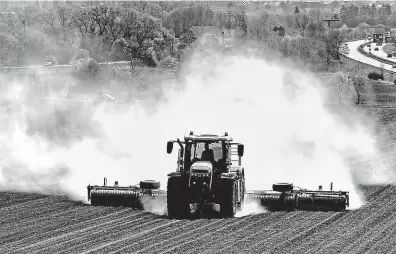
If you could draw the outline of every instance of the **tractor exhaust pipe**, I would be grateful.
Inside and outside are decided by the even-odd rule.
[[[333,189],[333,182],[331,182],[330,187],[330,191],[334,190]]]
[[[108,178],[104,177],[104,186],[107,186],[107,179]]]

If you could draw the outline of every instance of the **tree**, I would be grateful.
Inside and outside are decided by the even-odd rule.
[[[297,6],[295,6],[294,10],[294,14],[296,14],[296,15],[300,13],[299,7]]]
[[[364,79],[361,77],[356,75],[352,75],[348,77],[348,81],[350,85],[352,85],[357,95],[357,99],[356,104],[360,104],[361,102],[361,92],[364,86]]]
[[[343,99],[347,97],[350,93],[351,89],[350,84],[348,81],[348,77],[343,73],[342,72],[338,72],[335,76],[332,83],[332,86],[334,93],[336,96],[338,100],[338,103],[341,104],[343,103]]]
[[[329,36],[325,36],[324,38],[325,44],[326,42],[327,59],[327,63],[330,64],[330,56],[335,59],[338,60],[340,60],[340,49],[341,49],[345,39],[343,34],[338,31],[332,31]]]
[[[13,36],[8,34],[2,33],[0,33],[0,66],[4,66],[13,64],[17,61],[16,60],[17,51],[21,49],[21,46],[18,40]]]
[[[62,27],[63,33],[63,41],[66,42],[67,40],[67,35],[66,30],[70,28],[72,20],[72,16],[71,18],[72,13],[70,9],[66,8],[65,6],[59,5],[57,9],[57,15],[59,22],[60,26]]]
[[[302,33],[303,37],[305,33],[305,31],[307,27],[310,22],[310,20],[308,16],[304,14],[302,15],[296,15],[295,22],[297,29],[299,29]]]

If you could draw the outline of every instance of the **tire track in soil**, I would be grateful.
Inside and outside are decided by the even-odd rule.
[[[26,253],[35,253],[43,251],[53,253],[60,248],[66,248],[71,247],[80,246],[83,241],[79,241],[84,238],[85,235],[92,236],[99,235],[105,231],[104,226],[110,224],[109,228],[116,227],[120,225],[125,224],[125,220],[130,217],[134,217],[138,216],[143,215],[143,211],[138,213],[134,213],[122,216],[119,218],[115,218],[105,222],[101,224],[101,221],[91,226],[77,229],[77,230],[65,233],[59,235],[46,240],[31,245],[18,250],[16,251],[26,251]],[[144,215],[141,219],[145,219]],[[72,245],[74,241],[76,245]]]
[[[275,246],[271,248],[271,252],[274,253],[282,253],[288,248],[289,248],[293,249],[293,245],[297,242],[301,244],[302,240],[308,236],[313,235],[317,230],[321,230],[324,228],[326,228],[333,223],[341,218],[346,214],[342,212],[338,212],[333,214],[329,217],[314,225],[303,231],[292,238],[282,242],[282,243]]]
[[[209,232],[213,232],[214,228],[220,227],[225,228],[229,225],[234,223],[234,221],[230,219],[214,219],[214,221],[208,220],[201,220],[201,223],[206,223],[197,229],[189,230],[179,235],[163,241],[161,245],[157,247],[156,251],[154,253],[159,253],[157,252],[165,253],[173,250],[173,248],[178,248],[192,241],[209,233]],[[170,241],[175,239],[179,239],[176,242]],[[149,249],[147,253],[152,253]]]
[[[379,205],[383,207],[377,210],[375,207],[379,204],[386,204],[388,196],[393,192],[391,188],[387,188],[386,191],[381,192],[379,199],[363,208],[359,210],[350,211],[329,230],[322,232],[303,243],[298,249],[302,250],[305,248],[312,252],[317,253],[327,250],[335,249],[337,253],[345,248],[359,238],[359,236],[373,225],[377,224],[381,218],[376,218],[378,213],[385,214],[391,213],[386,206]],[[325,241],[325,244],[321,245],[316,244],[320,241]],[[342,241],[339,241],[341,237]],[[374,209],[375,212],[371,211]]]
[[[184,245],[186,245],[191,244],[203,238],[208,239],[207,237],[216,232],[227,229],[227,228],[231,227],[236,224],[239,224],[248,219],[248,217],[244,217],[246,218],[238,219],[231,218],[229,219],[220,219],[219,223],[215,223],[220,227],[210,227],[204,231],[195,232],[194,234],[191,234],[191,230],[187,232],[187,237],[183,238],[180,239],[180,241],[172,244],[174,246],[169,246],[169,243],[166,247],[164,250],[162,245],[161,247],[161,253],[167,253],[172,252],[172,253],[176,252],[177,253],[184,252],[188,247]],[[185,246],[184,248],[183,250],[183,246]]]
[[[76,209],[75,207],[65,206],[55,206],[47,211],[46,209],[37,211],[37,213],[35,217],[37,219],[33,220],[32,218],[26,217],[6,223],[2,223],[0,224],[2,228],[3,229],[9,231],[7,230],[12,230],[16,226],[20,224],[22,224],[25,226],[32,224],[36,221],[45,220],[49,217],[53,217],[55,214],[60,213],[66,213],[72,211]],[[8,233],[6,232],[0,232],[0,237],[3,233]],[[80,209],[84,209],[83,207],[79,207]]]
[[[379,252],[371,252],[374,253],[383,253],[392,254],[396,253],[396,238],[395,234],[392,235],[387,237],[386,242],[387,244],[388,242],[387,249],[385,249],[382,245],[381,251]],[[389,239],[391,240],[388,240]]]
[[[211,247],[215,246],[217,248],[221,248],[225,246],[229,246],[231,244],[237,239],[244,236],[244,232],[248,231],[250,227],[258,226],[255,224],[259,223],[262,225],[267,223],[272,220],[276,220],[282,216],[280,213],[273,214],[269,214],[263,218],[262,214],[252,216],[247,224],[240,227],[233,228],[228,234],[224,234],[220,237],[212,237],[205,243],[200,244],[200,248],[207,251],[199,251],[195,249],[191,249],[188,253],[187,251],[186,254],[193,253],[197,253],[206,254],[213,253]]]
[[[45,216],[38,217],[37,220],[23,220],[8,224],[4,227],[0,233],[0,242],[3,244],[7,243],[11,241],[15,241],[15,239],[28,236],[37,232],[42,232],[40,224],[44,224],[49,223],[57,217],[62,216],[66,216],[68,213],[81,211],[85,208],[81,207],[75,209],[72,208],[65,211],[55,211]]]
[[[123,235],[138,233],[145,229],[150,228],[159,224],[163,222],[163,218],[152,219],[152,216],[146,216],[148,217],[132,218],[132,220],[121,221],[115,225],[111,225],[108,227],[101,229],[100,231],[84,232],[84,235],[79,236],[68,241],[71,247],[62,249],[63,242],[62,244],[61,242],[55,250],[54,251],[51,245],[51,253],[59,253],[61,248],[61,253],[65,251],[68,253],[75,253],[86,250],[95,246],[99,244],[108,242],[118,238]]]
[[[108,210],[98,209],[93,209],[89,207],[84,207],[86,208],[81,210],[81,214],[76,213],[72,210],[70,215],[61,217],[54,220],[50,220],[49,223],[44,223],[44,225],[37,224],[30,232],[26,231],[23,235],[19,236],[19,239],[10,244],[5,245],[4,247],[17,248],[38,242],[40,239],[51,237],[55,235],[61,231],[64,231],[75,225],[74,223],[80,224],[90,220],[94,217],[102,216],[108,212]],[[14,245],[15,247],[11,247]]]
[[[72,224],[68,221],[69,217],[63,217],[58,219],[62,222],[58,224],[58,220],[53,222],[55,227],[52,231],[51,228],[43,227],[45,228],[40,228],[41,234],[32,235],[31,237],[23,239],[15,243],[17,247],[13,247],[19,249],[28,248],[35,245],[40,244],[44,244],[51,241],[63,236],[65,234],[70,234],[75,232],[82,228],[89,227],[95,225],[99,222],[104,219],[109,221],[113,220],[112,216],[118,216],[129,211],[125,209],[105,209],[102,207],[94,207],[94,212],[98,212],[98,214],[94,213],[95,214],[88,213],[84,209],[81,214],[74,214],[72,218],[78,223]],[[85,220],[78,222],[81,218],[81,215]],[[24,247],[21,246],[23,243]]]
[[[129,251],[135,250],[139,250],[140,252],[144,252],[154,247],[162,244],[166,241],[173,239],[178,238],[180,234],[187,231],[191,228],[196,228],[197,230],[202,228],[202,226],[197,228],[195,226],[203,221],[197,220],[187,223],[184,221],[180,220],[178,225],[174,225],[170,228],[169,228],[158,234],[158,233],[149,238],[144,238],[126,246],[124,243],[122,247],[110,246],[104,249],[101,253],[108,253],[110,254],[117,253],[128,250]]]
[[[279,219],[275,220],[274,223],[270,223],[263,227],[262,228],[262,224],[258,225],[258,229],[254,228],[255,233],[254,233],[250,235],[247,233],[239,239],[238,240],[234,240],[232,245],[224,246],[223,248],[219,248],[215,247],[217,249],[212,252],[213,253],[229,253],[229,252],[234,250],[235,249],[239,249],[241,253],[245,253],[242,251],[248,247],[242,247],[248,245],[250,245],[246,242],[256,240],[256,238],[260,238],[260,237],[268,234],[272,230],[278,226],[284,223],[285,220],[289,220],[294,218],[294,217],[298,216],[298,213],[294,212],[272,212],[271,215],[274,214],[278,214],[280,215]],[[255,242],[255,244],[249,246],[253,247],[259,243]]]
[[[142,232],[140,232],[131,236],[128,235],[117,240],[106,243],[91,249],[90,249],[80,253],[83,254],[89,253],[93,252],[97,252],[99,250],[118,243],[121,242],[133,240],[139,237],[152,233],[154,233],[160,229],[164,227],[166,227],[172,224],[176,223],[176,221],[168,221],[167,223],[154,227],[148,229]],[[162,219],[162,221],[166,221],[164,220]]]
[[[14,205],[33,200],[46,197],[45,195],[37,194],[30,194],[14,192],[0,192],[0,209],[4,207],[8,207],[9,206]]]
[[[299,221],[301,225],[301,219],[298,218],[302,216],[300,212],[296,211],[293,213],[295,213],[291,219],[293,219],[294,220],[290,220],[282,216],[280,220],[282,222],[276,225],[270,224],[270,228],[263,234],[258,235],[251,244],[248,243],[241,247],[241,249],[245,252],[254,252],[258,245],[259,246],[268,245],[269,241],[272,245],[272,242],[276,240],[279,235],[284,236],[285,233],[291,228],[289,224],[287,223],[293,223],[291,222]],[[236,247],[238,247],[238,245],[232,246],[234,244],[230,244],[231,250],[233,252],[235,252]],[[309,218],[314,216],[311,213],[308,217]],[[287,213],[285,216],[289,216]]]
[[[17,220],[21,218],[30,218],[35,216],[34,209],[33,211],[28,208],[34,207],[43,208],[41,209],[46,209],[45,203],[49,200],[50,200],[49,196],[44,198],[36,199],[35,200],[31,200],[21,203],[15,204],[13,205],[0,208],[0,225],[5,223],[11,221]]]
[[[382,221],[369,231],[362,237],[361,242],[359,238],[357,244],[353,244],[349,249],[350,253],[352,248],[353,249],[355,253],[365,253],[377,243],[380,242],[382,246],[384,243],[380,241],[390,234],[390,232],[395,231],[396,220],[394,219],[396,216],[396,212],[395,212],[390,216],[389,216],[383,221]]]
[[[191,230],[186,232],[179,236],[179,241],[175,242],[171,242],[165,245],[161,245],[156,249],[155,253],[162,252],[160,253],[177,252],[184,252],[187,247],[182,249],[184,245],[190,244],[194,242],[203,238],[207,239],[206,237],[216,232],[223,230],[232,226],[243,222],[249,219],[248,217],[245,217],[241,219],[230,218],[228,219],[215,219],[215,221],[209,225],[208,224],[204,231],[201,226],[200,230]],[[187,237],[182,237],[185,235]]]
[[[172,237],[156,243],[146,247],[142,249],[140,249],[140,252],[144,252],[148,251],[154,247],[160,245],[160,247],[170,246],[173,244],[172,242],[165,245],[164,244],[164,243],[169,242],[175,239],[180,238],[185,235],[188,235],[202,229],[213,226],[214,224],[218,224],[218,221],[216,220],[212,221],[208,220],[198,220],[195,222],[200,223],[206,223],[202,225],[201,226],[191,230],[186,231],[178,235],[176,235]],[[188,220],[189,221],[182,220],[186,227],[190,226],[192,223]]]
[[[393,254],[396,253],[396,228],[393,228],[380,240],[372,244],[366,251],[366,253],[389,253]]]
[[[263,235],[260,235],[259,240],[251,245],[248,245],[243,249],[247,252],[253,252],[262,249],[270,249],[274,246],[279,245],[284,243],[285,239],[289,239],[294,237],[314,223],[318,223],[329,217],[328,214],[323,213],[323,214],[313,212],[307,213],[308,212],[297,211],[297,216],[292,220],[283,220],[284,222],[274,230],[267,232],[268,236],[263,238]]]

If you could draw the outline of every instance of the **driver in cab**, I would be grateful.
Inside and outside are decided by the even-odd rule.
[[[209,149],[209,144],[207,143],[205,143],[205,147],[204,145],[205,151],[204,149],[201,155],[201,159],[205,161],[210,161],[212,164],[214,161],[214,153],[212,149]]]

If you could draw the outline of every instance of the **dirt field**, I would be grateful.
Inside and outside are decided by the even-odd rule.
[[[396,186],[360,186],[365,195],[367,203],[362,209],[345,212],[275,212],[230,219],[218,219],[170,220],[163,216],[156,215],[146,212],[124,208],[94,207],[71,201],[64,197],[39,195],[23,193],[0,192],[0,253],[153,253],[364,253],[396,253],[396,209]],[[393,123],[396,119],[396,109],[355,108],[348,113],[337,115],[352,124],[358,120],[353,118],[354,112],[363,112],[376,123],[372,126],[372,131],[378,135],[380,148],[392,159],[396,127]],[[364,168],[363,160],[358,166]],[[335,108],[330,108],[335,112],[340,112]]]
[[[92,207],[69,201],[64,197],[46,196],[18,193],[0,193],[1,206],[0,211],[0,247],[3,253],[172,253],[339,253],[395,253],[396,229],[395,224],[396,188],[389,186],[362,186],[369,203],[363,209],[341,213],[333,212],[275,212],[230,219],[200,219],[179,221],[141,211],[121,208]]]
[[[396,253],[396,209],[396,186],[360,186],[367,200],[367,205],[358,210],[343,212],[304,212],[300,211],[267,213],[231,219],[215,219],[201,218],[190,220],[170,220],[163,216],[126,208],[94,207],[71,201],[62,196],[49,196],[21,193],[0,192],[0,248],[2,253],[211,253]],[[376,122],[372,129],[386,141],[380,143],[382,148],[391,155],[393,150],[389,148],[393,141],[393,123],[396,116],[396,109],[368,109],[358,108]],[[349,121],[354,122],[350,115],[338,115]],[[330,108],[336,113],[338,108]]]

